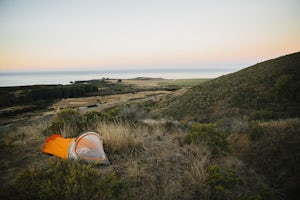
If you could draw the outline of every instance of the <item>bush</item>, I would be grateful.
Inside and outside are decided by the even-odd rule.
[[[113,108],[106,112],[108,113],[108,114],[114,117],[115,117],[119,116],[120,108],[118,107],[114,107],[116,108]]]
[[[76,137],[81,131],[82,133],[82,123],[80,119],[80,114],[78,109],[64,109],[57,113],[54,120],[51,124],[44,132],[45,134],[50,135],[54,133],[59,133],[63,135],[65,137]]]
[[[51,126],[49,126],[44,130],[44,134],[49,135],[57,133],[61,133],[63,130],[64,125],[63,121],[54,121],[49,125]]]
[[[250,138],[252,141],[257,140],[263,136],[264,132],[261,126],[259,126],[258,122],[252,122],[250,125],[249,130],[248,130]]]
[[[257,122],[255,123],[249,133],[251,138],[253,139],[246,150],[242,152],[241,157],[254,169],[265,176],[274,188],[279,188],[286,194],[285,199],[296,199],[299,195],[299,184],[298,184],[300,167],[298,159],[300,150],[299,146],[300,140],[300,119],[286,119],[284,120],[275,121]]]
[[[193,125],[191,131],[186,135],[185,140],[184,138],[185,143],[190,144],[192,143],[197,144],[202,144],[202,143],[206,144],[212,149],[212,153],[215,154],[223,151],[227,151],[229,150],[228,145],[228,143],[224,134],[218,130],[216,128],[214,124],[209,123],[207,124],[197,124]]]
[[[147,113],[144,109],[139,107],[140,106],[134,105],[127,105],[123,107],[122,107],[119,112],[119,115],[125,119],[131,122],[138,122],[136,121],[141,120],[147,118],[148,114]]]
[[[207,168],[207,182],[211,189],[213,199],[227,199],[226,197],[229,192],[233,189],[241,182],[236,173],[234,170],[227,168],[221,168],[217,165],[213,165]]]
[[[97,122],[102,121],[112,121],[112,118],[110,114],[109,114],[94,110],[93,110],[85,112],[80,118],[81,119],[81,123],[84,129],[88,130],[95,129],[97,126]]]
[[[120,180],[114,173],[103,174],[93,168],[93,164],[82,164],[78,162],[57,159],[51,161],[44,166],[39,166],[37,165],[29,167],[19,173],[14,183],[6,189],[5,193],[1,194],[2,199],[77,199],[129,199],[127,185]]]
[[[249,122],[248,117],[244,116],[240,117],[230,117],[222,118],[216,122],[216,125],[220,130],[228,135],[232,133],[242,133],[246,131],[249,127]]]
[[[92,130],[97,128],[97,124],[98,122],[107,121],[112,121],[113,117],[109,114],[102,112],[93,110],[85,112],[84,114],[80,114],[78,109],[64,109],[57,113],[54,120],[50,125],[44,132],[46,135],[50,135],[55,133],[59,133],[63,135],[65,137],[75,137],[82,132],[88,130]]]

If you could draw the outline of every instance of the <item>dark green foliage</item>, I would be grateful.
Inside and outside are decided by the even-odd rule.
[[[113,108],[107,111],[108,114],[114,117],[117,117],[118,116],[120,111],[120,107],[116,107],[114,108]]]
[[[275,112],[271,110],[265,109],[259,109],[254,111],[249,114],[249,119],[254,120],[258,120],[275,119],[279,117],[279,116],[281,117],[285,117],[286,113],[282,112]]]
[[[44,134],[47,135],[58,134],[62,132],[64,126],[64,122],[62,121],[54,121],[49,125],[51,126],[49,126],[44,130]]]
[[[44,134],[49,135],[57,133],[63,134],[64,137],[75,137],[79,134],[84,131],[90,130],[94,130],[96,127],[98,122],[103,121],[112,121],[116,118],[113,118],[110,114],[99,111],[94,110],[88,111],[82,114],[80,114],[79,110],[75,109],[64,109],[59,112],[56,115],[50,126],[45,129]]]
[[[75,137],[84,131],[90,130],[92,131],[96,129],[99,122],[123,121],[127,121],[132,123],[136,123],[137,121],[146,117],[147,113],[141,108],[135,105],[126,105],[120,109],[121,108],[116,108],[108,112],[104,112],[93,110],[88,111],[82,114],[80,113],[78,109],[64,109],[58,112],[54,118],[51,124],[44,130],[44,134],[48,135],[60,133],[65,137]]]
[[[86,96],[87,93],[95,92],[98,91],[98,87],[87,84],[76,84],[74,85],[65,85],[49,86],[45,86],[35,87],[31,90],[29,94],[33,97],[33,100],[48,99],[46,100],[53,99],[54,99],[78,97]]]
[[[252,122],[250,125],[248,132],[249,132],[250,136],[251,139],[253,140],[257,140],[262,137],[263,137],[264,132],[263,131],[262,127],[258,125],[258,122]]]
[[[115,83],[111,83],[107,81],[103,80],[91,80],[89,81],[75,81],[75,84],[63,85],[38,85],[30,86],[8,87],[0,87],[0,93],[1,97],[0,103],[0,107],[16,105],[25,105],[32,104],[37,101],[46,101],[50,103],[57,99],[82,97],[94,95],[109,95],[114,94],[129,93],[139,91],[139,89],[129,86]],[[98,90],[99,87],[102,90]]]
[[[12,87],[6,87],[0,88],[0,92],[1,96],[6,98],[1,98],[0,103],[0,107],[18,105],[24,105],[33,104],[37,103],[39,106],[42,102],[46,106],[51,103],[56,99],[75,97],[89,96],[90,93],[98,92],[98,87],[88,84],[73,84],[71,85],[38,85],[34,86]]]
[[[252,194],[253,195],[247,194],[242,194],[242,196],[238,199],[241,200],[269,200],[278,199],[282,199],[282,197],[281,197],[277,194],[279,196],[277,196],[270,191],[272,190],[269,190],[269,189],[262,186],[258,189],[257,189],[256,193]]]
[[[75,137],[84,130],[83,129],[82,122],[81,122],[79,110],[75,109],[63,109],[57,113],[54,119],[50,125],[50,126],[46,128],[44,132],[46,135],[57,134],[57,133],[61,134],[65,137]]]
[[[112,121],[113,119],[113,118],[110,114],[94,110],[93,110],[85,112],[80,118],[81,122],[81,123],[84,129],[89,130],[95,129],[99,121]]]
[[[184,141],[188,144],[194,143],[195,144],[202,144],[202,143],[206,144],[211,148],[213,153],[215,154],[224,151],[228,151],[228,143],[226,139],[226,137],[221,131],[217,130],[214,124],[196,124],[194,125],[193,125],[191,130],[189,131],[185,137]]]
[[[296,101],[300,100],[300,93],[300,80],[296,77],[300,75],[294,74],[285,74],[281,76],[275,82],[273,90],[275,98],[279,101],[287,101],[285,102],[292,101]]]
[[[207,168],[207,183],[210,187],[212,193],[213,199],[227,199],[228,194],[230,194],[231,190],[235,189],[236,187],[241,181],[236,174],[237,173],[233,170],[228,168],[222,168],[216,165],[213,165]]]
[[[207,182],[210,186],[214,188],[218,187],[222,187],[224,189],[230,189],[235,188],[240,181],[234,170],[227,168],[222,168],[216,165],[213,165],[207,168],[207,176],[208,174]]]
[[[5,190],[7,191],[1,191],[2,199],[81,199],[129,199],[129,193],[127,189],[127,185],[118,178],[115,173],[102,174],[99,170],[95,169],[92,164],[88,164],[71,161],[61,160],[50,161],[50,162],[43,166],[37,165],[31,166],[19,173],[14,183]]]
[[[298,160],[300,149],[300,123],[299,119],[288,119],[288,120],[261,122],[255,122],[250,125],[249,132],[247,132],[252,140],[249,144],[237,154],[240,154],[240,158],[251,167],[261,174],[263,174],[269,181],[272,187],[279,189],[286,195],[285,199],[297,199],[299,196],[300,165]]]

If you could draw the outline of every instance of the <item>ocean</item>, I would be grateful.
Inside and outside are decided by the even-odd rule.
[[[75,71],[56,71],[28,72],[0,72],[0,87],[11,86],[41,85],[42,84],[68,84],[72,81],[77,81],[97,79],[107,78],[112,79],[128,79],[140,77],[156,78],[173,79],[180,79],[203,78],[214,78],[230,73],[234,72],[238,70],[237,68],[221,68],[219,69],[158,69],[128,70],[97,70]]]

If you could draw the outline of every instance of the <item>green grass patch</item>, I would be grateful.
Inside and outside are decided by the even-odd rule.
[[[198,85],[206,81],[211,80],[208,78],[201,78],[197,79],[179,79],[166,81],[160,82],[159,81],[158,85],[163,86],[189,86],[189,87],[193,86]]]

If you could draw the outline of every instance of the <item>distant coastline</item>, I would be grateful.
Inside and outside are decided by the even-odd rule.
[[[148,69],[132,70],[134,69],[126,70],[97,70],[75,71],[55,71],[25,72],[0,72],[0,87],[11,86],[24,86],[28,85],[51,84],[69,84],[70,82],[97,79],[107,78],[112,79],[130,79],[140,77],[154,78],[173,79],[208,78],[214,78],[240,70],[236,68],[227,69],[223,68],[214,69]]]

